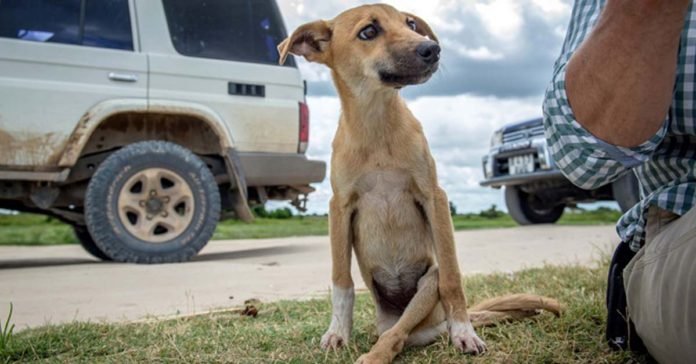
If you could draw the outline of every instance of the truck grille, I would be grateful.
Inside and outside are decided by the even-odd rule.
[[[542,135],[544,134],[544,125],[537,125],[529,128],[507,132],[503,135],[503,143],[509,143],[513,142],[526,140],[532,137]]]

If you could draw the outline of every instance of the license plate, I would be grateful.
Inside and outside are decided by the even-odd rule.
[[[523,155],[511,157],[508,161],[509,167],[509,171],[510,175],[514,175],[530,173],[534,172],[534,154],[526,154],[528,155]]]

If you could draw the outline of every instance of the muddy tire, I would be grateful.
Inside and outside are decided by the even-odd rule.
[[[543,224],[554,223],[558,221],[564,212],[565,204],[549,205],[545,205],[536,197],[523,191],[518,186],[505,186],[505,196],[506,206],[511,217],[520,225]]]
[[[92,238],[86,226],[78,225],[73,225],[74,234],[83,248],[91,255],[96,258],[105,261],[111,261],[111,258],[104,253],[96,244]]]
[[[212,236],[220,216],[220,197],[218,187],[210,170],[198,157],[188,150],[176,144],[160,141],[147,141],[129,145],[110,155],[99,167],[89,182],[85,199],[85,218],[88,229],[97,247],[108,257],[115,261],[150,264],[187,261],[198,253],[207,243]]]

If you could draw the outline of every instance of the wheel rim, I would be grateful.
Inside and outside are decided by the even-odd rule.
[[[192,191],[187,182],[179,175],[171,170],[160,168],[150,168],[138,172],[129,178],[120,191],[118,202],[118,208],[120,220],[128,232],[138,239],[152,243],[161,243],[176,238],[184,232],[192,221],[195,208],[195,203]]]

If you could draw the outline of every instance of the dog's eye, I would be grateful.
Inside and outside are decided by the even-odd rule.
[[[415,20],[411,19],[407,19],[406,24],[414,31],[416,31],[417,27]]]
[[[378,34],[378,32],[377,28],[373,25],[368,25],[359,32],[358,37],[362,40],[371,40],[375,38]]]

